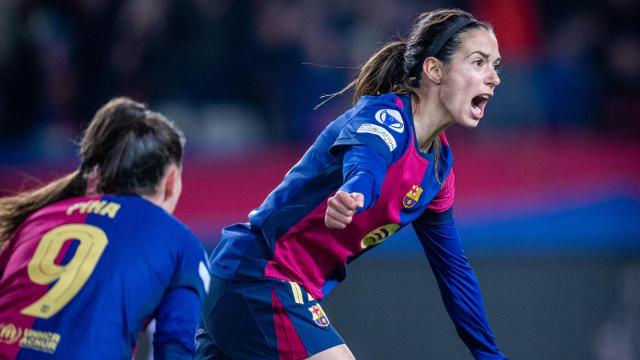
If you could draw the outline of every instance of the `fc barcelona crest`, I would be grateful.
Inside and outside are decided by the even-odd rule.
[[[314,304],[314,305],[308,308],[308,309],[312,315],[312,317],[316,324],[321,327],[326,327],[329,325],[329,321],[322,308],[319,304]]]
[[[423,189],[417,185],[412,185],[412,187],[410,191],[406,194],[403,200],[403,204],[405,208],[410,208],[414,206],[418,201],[423,191]]]

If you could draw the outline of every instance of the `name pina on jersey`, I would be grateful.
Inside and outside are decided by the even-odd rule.
[[[115,202],[111,202],[103,200],[90,200],[90,201],[74,203],[67,208],[66,215],[71,215],[77,210],[81,214],[89,213],[107,216],[112,219],[116,216],[118,211],[120,208],[120,204]]]

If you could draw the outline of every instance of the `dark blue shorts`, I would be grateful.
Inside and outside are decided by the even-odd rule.
[[[293,282],[274,279],[263,279],[236,281],[223,280],[214,276],[211,282],[209,294],[203,304],[203,316],[196,337],[196,359],[216,360],[221,359],[252,359],[293,360],[304,359],[319,352],[344,343],[342,339],[331,324],[319,303],[299,285]]]

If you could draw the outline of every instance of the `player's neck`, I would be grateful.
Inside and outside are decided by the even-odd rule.
[[[419,147],[421,151],[428,151],[436,137],[443,131],[453,123],[451,116],[442,105],[438,98],[437,94],[426,94],[428,91],[417,91],[417,100],[415,93],[412,97],[412,102],[413,122]]]

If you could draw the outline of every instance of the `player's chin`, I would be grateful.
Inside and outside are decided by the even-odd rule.
[[[467,115],[468,116],[462,116],[458,122],[457,123],[462,126],[466,128],[473,129],[477,127],[480,121],[480,119],[476,119],[475,117]]]

